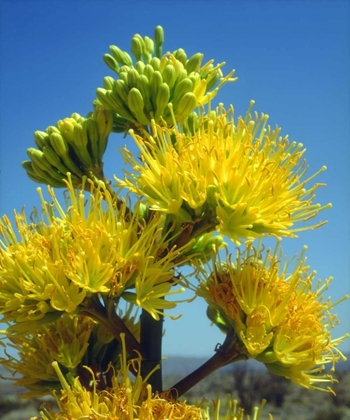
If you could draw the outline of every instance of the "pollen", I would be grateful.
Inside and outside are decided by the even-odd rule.
[[[238,250],[235,261],[228,255],[226,261],[213,261],[214,270],[211,275],[201,266],[197,267],[199,283],[197,294],[206,300],[210,308],[209,313],[216,313],[211,319],[221,329],[226,331],[231,329],[240,340],[244,354],[263,363],[274,373],[281,375],[304,387],[332,391],[318,386],[318,382],[333,382],[332,375],[319,375],[325,365],[331,363],[333,368],[335,363],[344,357],[337,347],[346,336],[333,340],[331,336],[331,331],[335,324],[336,315],[331,313],[335,304],[323,298],[322,293],[327,287],[314,283],[315,272],[311,272],[306,264],[305,247],[293,267],[290,261],[281,262],[282,250],[278,241],[273,252],[267,250],[264,259],[261,239],[255,248],[249,242],[243,252]],[[331,279],[327,279],[324,284],[327,285]]]
[[[133,168],[133,172],[126,172],[124,180],[116,178],[118,187],[123,187],[142,196],[153,210],[176,216],[179,221],[184,223],[198,217],[207,218],[211,215],[208,221],[212,227],[238,244],[243,239],[253,239],[263,235],[295,236],[299,230],[311,229],[320,226],[323,222],[300,227],[300,223],[307,222],[324,209],[329,208],[330,204],[323,206],[314,202],[316,189],[325,184],[312,184],[313,179],[323,171],[325,167],[306,178],[307,167],[304,159],[305,151],[302,144],[289,141],[288,136],[280,137],[280,127],[273,130],[267,125],[268,116],[263,114],[259,118],[257,112],[252,119],[249,109],[245,117],[239,117],[236,122],[233,117],[233,106],[227,111],[220,105],[212,115],[196,117],[197,131],[189,133],[185,124],[170,128],[153,125],[153,135],[147,140],[131,132],[131,134],[141,153],[141,165],[138,158],[126,149],[122,152],[125,161]]]

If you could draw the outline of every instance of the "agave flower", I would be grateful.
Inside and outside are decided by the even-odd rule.
[[[60,389],[61,385],[51,362],[56,361],[60,370],[70,377],[80,376],[80,380],[89,383],[90,377],[82,366],[86,364],[92,367],[101,384],[100,388],[106,386],[111,381],[103,374],[109,366],[120,369],[120,361],[119,354],[122,350],[122,345],[103,323],[99,323],[88,316],[63,313],[61,317],[54,321],[40,326],[34,333],[26,335],[14,335],[9,331],[0,331],[7,338],[2,345],[5,349],[6,357],[0,357],[0,364],[13,376],[5,378],[13,382],[14,386],[21,386],[27,388],[28,392],[21,394],[23,397],[30,398],[51,394],[54,389]],[[127,304],[124,311],[118,310],[118,315],[130,333],[139,341],[140,337],[140,329],[138,312],[133,305]]]
[[[329,363],[333,364],[344,356],[336,347],[346,336],[336,339],[331,339],[331,329],[337,324],[336,315],[330,314],[333,307],[349,296],[347,296],[335,303],[323,299],[323,294],[332,278],[327,279],[322,287],[319,283],[314,289],[313,282],[316,272],[309,272],[309,268],[306,264],[305,247],[293,270],[289,272],[289,263],[281,264],[282,251],[278,243],[273,253],[267,252],[264,260],[262,256],[261,240],[255,250],[249,242],[243,254],[238,253],[235,264],[228,255],[226,262],[214,263],[215,269],[209,277],[203,270],[198,275],[201,282],[196,293],[205,298],[209,305],[209,317],[224,331],[233,330],[239,339],[242,353],[264,363],[268,369],[275,373],[286,377],[307,388],[324,389],[317,386],[318,382],[334,382],[330,375],[317,375]]]
[[[9,340],[7,358],[0,357],[0,361],[3,367],[13,375],[13,378],[6,378],[12,380],[16,386],[25,386],[30,392],[23,395],[30,398],[34,396],[39,396],[51,393],[53,389],[60,389],[60,385],[55,371],[52,366],[52,361],[56,360],[65,372],[77,373],[76,368],[81,362],[89,344],[91,334],[95,326],[95,322],[91,318],[77,315],[66,314],[54,322],[47,324],[36,330],[35,334],[27,336],[12,336],[5,333]]]
[[[41,218],[33,216],[29,224],[24,213],[15,215],[18,232],[14,229],[9,219],[5,216],[0,224],[0,234],[3,239],[0,243],[0,311],[4,321],[14,325],[9,326],[12,332],[27,333],[44,323],[55,320],[62,312],[73,313],[88,299],[97,294],[114,298],[122,296],[125,291],[136,289],[136,304],[148,310],[157,318],[158,304],[163,305],[164,300],[153,300],[154,307],[149,305],[148,300],[152,298],[152,290],[171,281],[172,286],[178,282],[174,275],[174,270],[179,262],[174,262],[187,248],[168,248],[168,241],[163,233],[164,217],[157,213],[146,222],[136,207],[132,215],[128,209],[125,202],[119,207],[103,183],[89,195],[83,191],[75,191],[70,181],[65,211],[61,206],[52,189],[48,188],[53,204],[47,204],[38,188],[42,200],[43,214]],[[162,288],[163,296],[167,296],[170,286]],[[167,307],[175,307],[176,303],[170,302]]]
[[[188,131],[184,125],[170,129],[153,125],[153,133],[145,139],[131,133],[140,151],[140,160],[125,148],[123,155],[126,162],[131,165],[132,171],[126,173],[124,180],[117,179],[119,185],[142,195],[152,210],[175,215],[183,224],[195,221],[208,224],[207,231],[215,229],[239,243],[240,238],[255,238],[263,234],[268,235],[293,236],[300,230],[315,228],[323,223],[319,223],[306,227],[294,227],[297,223],[306,221],[317,215],[320,210],[328,207],[313,203],[315,191],[321,184],[308,185],[325,167],[310,177],[306,177],[307,165],[302,161],[305,151],[302,145],[279,136],[280,128],[273,130],[266,126],[268,115],[251,117],[249,108],[245,118],[239,117],[236,123],[233,118],[233,107],[227,112],[221,105],[215,113],[211,112],[208,117],[197,117],[193,136],[183,133]]]
[[[120,356],[122,369],[113,372],[113,387],[102,391],[98,391],[96,378],[90,368],[86,367],[92,378],[92,387],[90,391],[84,388],[77,377],[69,383],[56,362],[52,364],[62,387],[60,394],[54,392],[54,395],[60,412],[55,412],[49,407],[44,407],[39,416],[30,420],[67,420],[88,418],[92,420],[131,420],[135,419],[146,420],[180,419],[185,420],[202,420],[211,418],[209,407],[203,407],[203,403],[196,405],[187,404],[186,401],[175,401],[165,394],[153,394],[151,386],[146,384],[147,378],[141,378],[140,369],[141,360],[137,359],[126,362],[126,355],[124,337],[120,336],[123,344],[123,350]],[[239,407],[236,401],[228,397],[225,420],[244,420],[244,410]],[[263,401],[260,406],[255,408],[252,420],[259,420],[265,401]],[[219,419],[220,407],[220,401],[218,398],[214,403],[214,414],[212,418]],[[136,376],[134,380],[130,380],[128,369],[131,363],[136,370]]]

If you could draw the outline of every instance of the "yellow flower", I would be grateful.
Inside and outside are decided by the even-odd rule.
[[[53,322],[42,325],[34,332],[26,336],[22,335],[14,335],[7,331],[0,331],[0,333],[6,335],[6,340],[3,345],[7,357],[0,357],[0,364],[14,376],[5,379],[11,380],[15,386],[24,386],[30,391],[22,395],[28,398],[50,394],[53,389],[60,389],[60,384],[51,362],[56,361],[63,372],[72,376],[84,376],[86,372],[82,365],[92,366],[101,383],[109,381],[103,374],[109,366],[120,369],[120,361],[119,354],[122,348],[122,344],[108,329],[105,324],[95,321],[88,316],[65,314]],[[133,305],[126,304],[124,310],[118,309],[119,317],[126,327],[134,336],[136,340],[140,340],[140,325],[138,311]]]
[[[22,395],[29,398],[35,396],[39,396],[51,393],[53,389],[60,389],[60,385],[55,372],[52,366],[52,361],[56,360],[65,372],[76,373],[76,368],[82,360],[89,345],[90,336],[96,323],[88,317],[65,314],[56,321],[43,326],[32,335],[26,336],[14,336],[5,333],[10,343],[5,347],[16,350],[16,356],[11,355],[12,351],[7,352],[7,358],[0,357],[0,362],[5,369],[9,371],[12,375],[20,375],[20,377],[7,378],[12,380],[16,386],[25,386],[30,392]]]
[[[78,378],[68,383],[56,361],[52,364],[61,384],[62,389],[60,394],[53,392],[60,412],[55,413],[50,407],[44,407],[39,416],[30,420],[73,420],[87,418],[91,420],[162,420],[166,419],[171,420],[179,419],[184,420],[196,420],[211,419],[209,407],[204,408],[202,403],[198,405],[190,405],[183,401],[172,400],[167,394],[153,394],[151,386],[147,384],[147,378],[142,379],[140,372],[141,359],[137,359],[126,362],[126,352],[123,334],[121,340],[123,344],[123,350],[120,356],[122,368],[117,372],[113,371],[112,387],[102,391],[97,389],[97,381],[91,369],[85,367],[91,375],[91,391],[84,388]],[[236,401],[228,397],[227,406],[226,420],[244,420],[244,410],[239,407]],[[254,409],[253,420],[259,420],[265,403],[264,399],[260,406]],[[218,419],[220,411],[220,402],[218,398],[214,403],[213,418]],[[135,380],[131,381],[129,375],[129,368],[131,364],[136,372]]]
[[[167,295],[170,288],[169,281],[174,285],[178,282],[174,277],[174,269],[181,261],[180,257],[189,247],[167,249],[170,238],[166,239],[167,233],[162,233],[165,220],[164,215],[156,213],[146,221],[138,217],[138,205],[132,215],[125,203],[118,206],[102,182],[97,190],[91,186],[93,191],[89,194],[83,191],[75,191],[71,183],[67,184],[68,194],[65,211],[61,206],[51,188],[48,189],[53,203],[47,204],[38,188],[42,200],[43,218],[32,216],[32,222],[28,223],[24,212],[15,215],[19,238],[9,219],[5,215],[0,223],[0,235],[3,239],[0,243],[0,311],[4,321],[15,325],[9,326],[12,332],[27,333],[42,323],[49,322],[58,316],[55,312],[73,313],[90,297],[95,294],[117,297],[122,296],[125,291],[135,289],[139,298],[136,303],[143,307],[144,298],[156,287],[162,287],[163,296]]]
[[[333,307],[348,296],[333,304],[330,300],[322,301],[322,295],[332,278],[327,279],[324,285],[317,284],[316,290],[312,287],[316,272],[309,272],[309,268],[305,263],[305,247],[293,270],[289,271],[289,263],[281,264],[282,251],[278,242],[273,253],[268,251],[264,260],[261,255],[263,251],[261,240],[255,250],[249,242],[243,254],[238,253],[235,263],[228,257],[226,263],[218,262],[208,279],[203,267],[198,275],[201,282],[196,293],[205,298],[210,307],[209,316],[224,331],[232,329],[240,341],[243,353],[264,363],[269,370],[287,377],[304,387],[322,389],[316,386],[316,382],[333,382],[332,377],[314,375],[324,369],[323,364],[333,363],[344,357],[336,347],[346,336],[336,339],[331,339],[331,329],[336,325],[336,316],[330,312]]]
[[[288,137],[279,137],[280,129],[271,130],[267,125],[268,115],[250,117],[250,109],[244,119],[240,117],[236,123],[233,118],[233,106],[226,112],[221,105],[214,116],[212,111],[209,117],[200,117],[196,120],[199,126],[192,137],[183,133],[184,126],[169,128],[153,126],[152,134],[146,140],[132,133],[133,138],[140,150],[141,161],[125,148],[124,153],[124,160],[132,166],[132,172],[126,172],[125,181],[117,179],[118,184],[142,195],[153,210],[175,215],[183,223],[205,219],[216,229],[239,244],[239,238],[254,238],[265,234],[270,235],[295,236],[296,231],[318,227],[322,222],[305,228],[294,228],[295,223],[306,221],[317,215],[320,210],[331,205],[322,206],[313,203],[315,190],[322,184],[308,185],[325,167],[310,177],[306,177],[307,167],[303,159],[305,151],[302,144],[288,141]]]

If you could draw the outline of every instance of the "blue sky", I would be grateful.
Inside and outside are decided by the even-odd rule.
[[[26,149],[34,146],[33,131],[42,130],[74,112],[84,115],[91,110],[96,88],[102,86],[103,77],[112,74],[101,58],[111,43],[129,51],[130,40],[135,33],[152,36],[154,27],[159,24],[165,28],[164,52],[183,47],[189,55],[199,51],[208,59],[214,58],[216,62],[226,61],[225,71],[236,69],[237,82],[226,86],[219,96],[221,102],[235,105],[236,115],[244,114],[251,98],[256,101],[255,110],[270,115],[269,123],[273,127],[277,124],[282,127],[282,134],[289,134],[290,139],[305,144],[311,175],[324,165],[329,168],[317,180],[328,185],[318,190],[317,199],[321,204],[332,203],[334,208],[322,212],[318,220],[328,219],[328,225],[314,231],[301,232],[299,239],[284,239],[281,244],[289,257],[301,251],[303,245],[308,244],[308,261],[320,279],[334,276],[328,292],[334,302],[350,290],[349,247],[350,230],[349,219],[350,200],[349,179],[349,1],[252,1],[129,1],[63,1],[1,1],[1,50],[0,176],[0,214],[11,215],[14,208],[20,210],[24,204],[28,212],[39,203],[35,184],[28,179],[20,163],[27,158]],[[177,321],[165,321],[164,354],[211,355],[216,344],[223,341],[223,335],[210,325],[205,315],[205,305],[200,300],[180,306],[176,312],[184,315]],[[110,139],[105,166],[107,175],[120,174],[123,163],[116,148],[131,140],[114,134]],[[350,331],[350,299],[336,308],[342,323],[334,332],[335,337]],[[340,348],[350,351],[350,339]]]

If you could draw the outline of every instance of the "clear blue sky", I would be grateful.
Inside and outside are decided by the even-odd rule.
[[[216,62],[226,61],[227,72],[234,68],[239,79],[236,83],[227,86],[218,98],[226,104],[234,103],[236,115],[244,113],[251,98],[256,101],[255,110],[270,114],[270,125],[278,124],[290,138],[305,145],[311,174],[325,164],[329,169],[319,177],[319,182],[327,182],[327,187],[318,190],[317,199],[322,204],[331,202],[334,208],[322,212],[320,218],[330,220],[327,225],[314,231],[302,233],[298,239],[284,239],[282,244],[289,257],[299,252],[304,244],[308,245],[308,262],[322,280],[331,275],[335,278],[328,291],[334,301],[350,291],[349,244],[350,231],[349,224],[350,197],[349,187],[349,1],[252,1],[89,1],[9,1],[1,1],[1,61],[0,214],[11,214],[14,208],[20,210],[25,204],[28,212],[39,203],[35,184],[28,179],[20,164],[26,158],[26,149],[34,146],[33,131],[42,130],[74,112],[84,115],[90,111],[96,88],[102,86],[103,77],[112,74],[101,59],[111,43],[129,51],[130,39],[135,33],[152,36],[154,27],[159,24],[165,28],[165,50],[171,51],[182,46],[189,54],[202,51],[207,59],[214,58]],[[179,307],[177,313],[182,312],[184,317],[177,321],[167,321],[164,354],[211,355],[215,345],[224,338],[205,318],[205,305],[199,301]],[[120,174],[122,163],[116,148],[131,140],[115,135],[110,140],[106,161],[106,173],[111,179],[114,173]],[[350,300],[336,308],[342,323],[333,335],[341,335],[350,330]],[[341,349],[350,350],[350,339]]]

